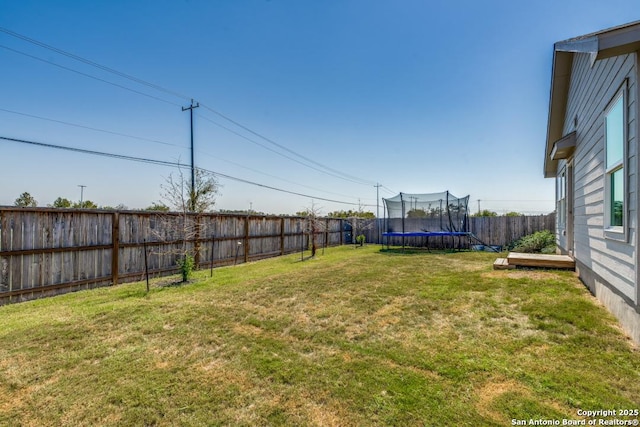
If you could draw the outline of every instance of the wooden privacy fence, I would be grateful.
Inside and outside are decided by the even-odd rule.
[[[310,237],[304,219],[299,217],[257,216],[217,214],[196,214],[185,216],[179,214],[147,212],[0,207],[0,304],[132,281],[142,280],[145,273],[145,246],[147,255],[149,273],[155,276],[177,273],[177,251],[184,247],[195,250],[196,265],[201,268],[239,263],[287,254],[307,249]],[[316,234],[318,247],[339,245],[343,243],[343,219],[319,219],[321,231]]]
[[[539,231],[547,230],[555,234],[555,213],[545,215],[523,216],[473,217],[469,218],[469,230],[482,241],[489,245],[507,246],[521,238]]]
[[[506,246],[523,237],[538,231],[548,230],[555,233],[555,213],[544,215],[526,216],[468,217],[468,230],[481,241],[488,245]],[[369,226],[362,222],[364,230],[360,232],[365,235],[367,242],[380,243],[380,231],[384,228],[383,219],[369,221]],[[430,223],[428,219],[406,219],[407,229],[418,230],[416,229],[440,230],[440,224]],[[449,247],[460,244],[460,238],[456,238],[454,243],[451,237],[438,238],[429,239],[429,246],[433,248]],[[423,236],[413,238],[405,238],[405,245],[410,246],[423,246],[427,242]],[[402,237],[395,237],[390,240],[390,245],[402,245]],[[388,224],[391,228],[395,227],[394,231],[401,231],[400,219],[393,219],[398,224]],[[469,242],[468,239],[462,239],[465,247],[479,242],[473,241]],[[384,244],[388,243],[384,238]]]

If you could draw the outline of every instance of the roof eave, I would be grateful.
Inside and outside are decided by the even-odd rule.
[[[573,52],[560,51],[556,50],[554,52],[549,107],[549,112],[545,154],[544,165],[544,174],[545,178],[555,177],[556,173],[557,161],[551,158],[551,153],[555,142],[562,138],[566,109],[571,71],[573,60]]]
[[[598,51],[599,43],[598,36],[591,36],[582,38],[563,41],[558,42],[554,44],[554,51],[557,52],[582,53],[593,53]]]
[[[554,46],[548,123],[544,167],[544,177],[549,178],[556,176],[557,160],[553,160],[550,156],[555,142],[563,138],[564,125],[572,64],[575,53],[591,53],[593,61],[630,53],[640,50],[640,20],[631,23],[576,38],[558,42]]]
[[[640,49],[640,21],[609,30],[605,31],[598,35],[598,46],[597,59],[602,59],[634,52]]]

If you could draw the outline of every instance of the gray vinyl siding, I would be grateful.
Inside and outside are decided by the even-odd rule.
[[[573,64],[565,122],[564,135],[576,130],[577,142],[573,160],[574,164],[574,257],[629,299],[637,302],[635,261],[637,257],[635,244],[637,223],[637,115],[637,87],[636,54],[624,55],[598,61],[592,64],[590,54],[575,54]],[[625,164],[627,178],[626,185],[627,240],[623,242],[607,238],[604,229],[605,208],[604,121],[604,111],[623,83],[627,78],[627,160]],[[559,245],[566,245],[566,240],[559,234]],[[574,119],[577,115],[578,124],[574,127]]]

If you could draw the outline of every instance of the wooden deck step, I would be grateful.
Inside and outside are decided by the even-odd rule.
[[[497,258],[493,265],[493,269],[496,270],[514,269],[517,267],[514,265],[510,265],[507,259],[508,258]]]
[[[570,256],[566,255],[538,254],[522,253],[510,252],[507,257],[508,264],[514,266],[533,267],[550,268],[575,269],[575,261]]]

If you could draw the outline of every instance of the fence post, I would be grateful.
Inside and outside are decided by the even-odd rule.
[[[195,267],[197,270],[200,266],[200,236],[201,218],[201,214],[196,214],[194,219],[195,223],[194,250],[194,261]]]
[[[211,278],[213,274],[214,262],[214,255],[215,239],[215,235],[212,235],[211,252],[210,259],[211,263],[210,270],[210,276]]]
[[[119,270],[119,214],[117,211],[112,214],[112,261],[111,272],[113,285],[117,285],[119,280],[118,274]]]
[[[250,216],[249,218],[248,214],[245,220],[245,232],[244,257],[244,261],[246,264],[249,260],[249,222]]]
[[[280,238],[281,244],[281,249],[280,254],[283,255],[284,255],[285,251],[285,219],[283,216],[281,219],[281,234]]]
[[[149,279],[149,271],[148,267],[147,250],[146,239],[147,238],[143,239],[144,260],[145,273],[146,281],[146,286],[147,294],[150,290]]]
[[[329,246],[329,218],[326,218],[325,220],[325,224],[324,243],[323,248],[325,248]]]

